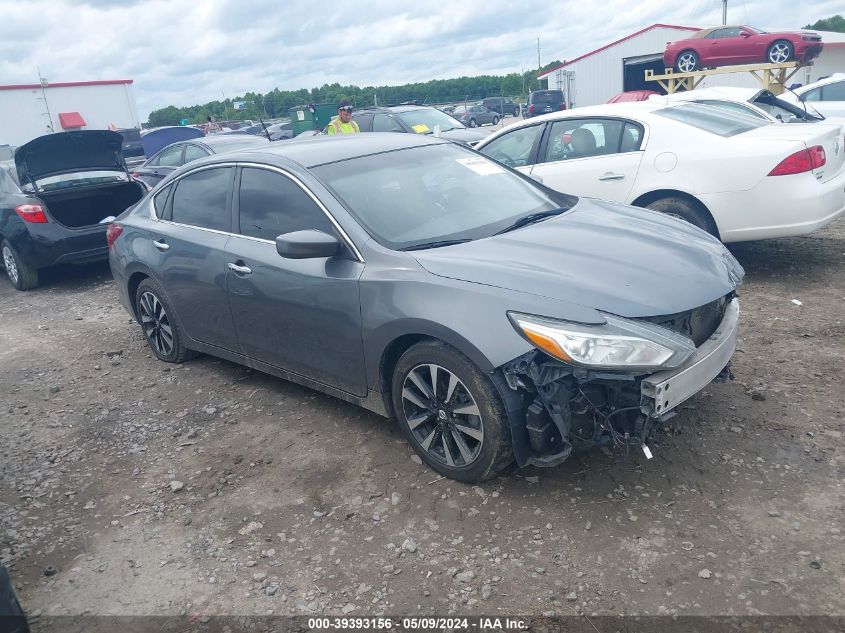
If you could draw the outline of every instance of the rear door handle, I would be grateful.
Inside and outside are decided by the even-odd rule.
[[[170,246],[161,239],[154,241],[153,244],[157,249],[161,251],[165,251],[169,250]]]
[[[251,274],[252,270],[247,266],[243,265],[239,265],[235,263],[228,263],[227,265],[229,269],[233,271],[238,274],[246,275]]]
[[[618,174],[609,172],[599,177],[599,181],[606,181],[621,180],[625,178],[625,174]]]

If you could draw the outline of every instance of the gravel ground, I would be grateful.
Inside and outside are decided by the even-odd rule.
[[[0,558],[10,569],[25,607],[37,614],[447,614],[845,614],[845,548],[843,544],[843,359],[845,355],[845,220],[810,237],[743,244],[731,248],[749,273],[742,294],[742,327],[732,383],[712,386],[686,404],[653,448],[655,458],[599,451],[577,456],[556,469],[512,469],[482,486],[468,486],[440,478],[420,463],[391,422],[334,399],[225,361],[203,356],[178,367],[157,362],[117,300],[107,265],[55,269],[35,292],[19,293],[0,280]]]

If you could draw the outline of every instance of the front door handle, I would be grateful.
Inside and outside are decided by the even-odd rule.
[[[165,251],[169,250],[170,246],[161,239],[154,241],[153,244],[157,249],[161,251]]]
[[[238,274],[246,275],[251,274],[252,270],[248,267],[244,265],[239,265],[235,263],[228,263],[227,265],[229,269],[233,271]]]
[[[609,172],[599,177],[599,181],[608,181],[621,180],[625,178],[625,174],[618,174]]]

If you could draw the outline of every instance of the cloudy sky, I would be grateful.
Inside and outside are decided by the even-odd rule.
[[[0,0],[0,84],[37,83],[39,70],[50,82],[132,79],[139,113],[145,121],[149,111],[168,105],[187,106],[253,91],[310,88],[333,82],[362,86],[388,85],[480,74],[504,74],[536,67],[538,36],[541,62],[570,59],[656,22],[703,27],[721,23],[721,0],[625,0],[534,2],[486,0],[460,0],[436,3],[402,0],[373,0],[352,2],[284,0]],[[843,12],[843,0],[728,0],[728,21],[766,27],[795,28]]]

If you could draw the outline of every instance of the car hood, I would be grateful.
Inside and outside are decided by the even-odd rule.
[[[468,128],[454,128],[452,129],[441,133],[441,137],[444,138],[465,143],[475,143],[486,137],[488,133]]]
[[[630,318],[677,314],[706,304],[736,290],[744,275],[742,267],[719,241],[688,223],[654,212],[581,197],[574,208],[560,216],[497,236],[452,246],[413,252],[413,256],[429,272],[439,276],[547,297]]]
[[[21,185],[27,184],[46,177],[69,173],[89,171],[125,171],[122,149],[123,138],[119,133],[107,130],[81,130],[49,134],[35,139],[18,148],[15,153],[15,162]]]

